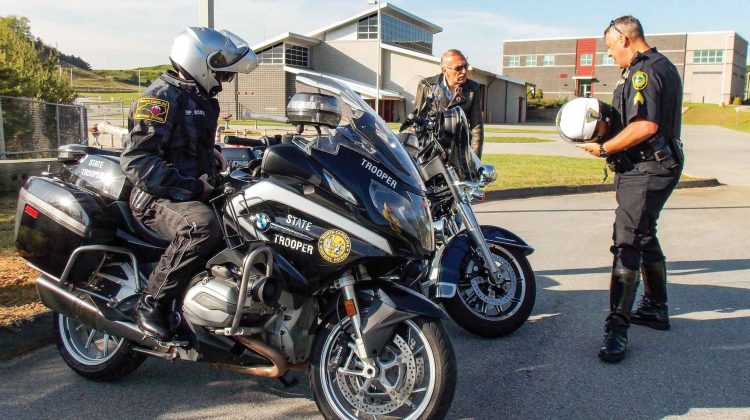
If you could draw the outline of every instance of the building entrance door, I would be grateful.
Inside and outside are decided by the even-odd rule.
[[[589,80],[578,80],[578,84],[577,95],[579,97],[590,97],[591,95],[591,81]]]

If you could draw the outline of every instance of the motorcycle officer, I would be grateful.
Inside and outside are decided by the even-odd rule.
[[[609,54],[624,72],[614,91],[612,104],[621,117],[623,129],[611,139],[600,143],[589,142],[577,145],[593,155],[606,158],[616,173],[615,182],[617,206],[611,250],[614,256],[610,287],[610,314],[605,321],[605,333],[598,356],[605,362],[618,362],[624,358],[627,344],[627,331],[631,322],[663,330],[668,328],[665,258],[656,235],[656,225],[661,211],[679,180],[684,160],[680,139],[682,98],[682,82],[676,67],[663,55],[647,44],[640,21],[632,16],[623,16],[610,22],[603,35]],[[639,270],[644,282],[645,294],[636,311],[631,313],[639,278]]]
[[[146,225],[171,241],[149,278],[147,288],[143,293],[135,315],[138,327],[146,334],[163,341],[171,339],[169,321],[173,302],[182,292],[191,278],[202,268],[222,239],[221,228],[211,207],[206,203],[215,185],[218,172],[226,167],[226,162],[213,146],[220,108],[216,96],[222,89],[222,83],[232,81],[237,73],[250,73],[257,65],[257,58],[245,41],[230,32],[201,27],[189,27],[175,37],[169,58],[175,70],[167,71],[151,84],[131,108],[129,119],[129,136],[121,156],[121,167],[134,186],[130,198],[130,206],[134,215]]]

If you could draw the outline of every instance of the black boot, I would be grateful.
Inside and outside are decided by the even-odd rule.
[[[627,346],[627,331],[629,327],[629,315],[632,309],[636,291],[638,286],[638,271],[617,268],[612,271],[610,290],[610,313],[605,323],[605,334],[599,352],[599,358],[606,362],[615,363],[620,361],[624,358]]]
[[[667,303],[666,282],[667,274],[665,261],[661,261],[653,263],[642,264],[641,268],[645,292],[636,310],[631,313],[631,322],[634,324],[642,325],[659,330],[669,330],[670,326]]]
[[[143,292],[139,305],[135,312],[135,319],[137,324],[141,331],[147,335],[160,341],[168,341],[172,335],[169,325],[168,316],[168,312],[165,304],[160,302],[155,299],[147,292]]]

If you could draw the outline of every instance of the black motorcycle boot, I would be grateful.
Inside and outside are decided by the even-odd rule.
[[[641,265],[643,284],[644,282],[644,294],[636,309],[630,314],[631,323],[645,326],[659,330],[669,330],[670,326],[667,303],[666,281],[667,275],[665,260],[653,263],[645,263]]]
[[[172,335],[169,324],[168,316],[165,304],[160,302],[153,298],[149,293],[144,291],[141,297],[140,303],[135,312],[135,317],[136,323],[140,330],[145,334],[160,341],[168,341]]]
[[[627,345],[627,332],[630,322],[629,315],[632,309],[638,285],[638,271],[617,268],[613,269],[610,288],[610,314],[605,322],[605,332],[598,355],[601,360],[611,363],[620,362],[625,356]]]

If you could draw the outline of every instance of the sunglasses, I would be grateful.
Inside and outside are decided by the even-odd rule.
[[[614,20],[612,20],[609,25],[606,32],[607,32],[611,29],[613,29],[619,33],[627,38],[627,37],[616,25]]]
[[[453,70],[457,72],[461,72],[465,70],[469,71],[468,70],[468,62],[467,64],[461,65],[454,67],[450,67],[446,66],[445,68],[447,68]]]

